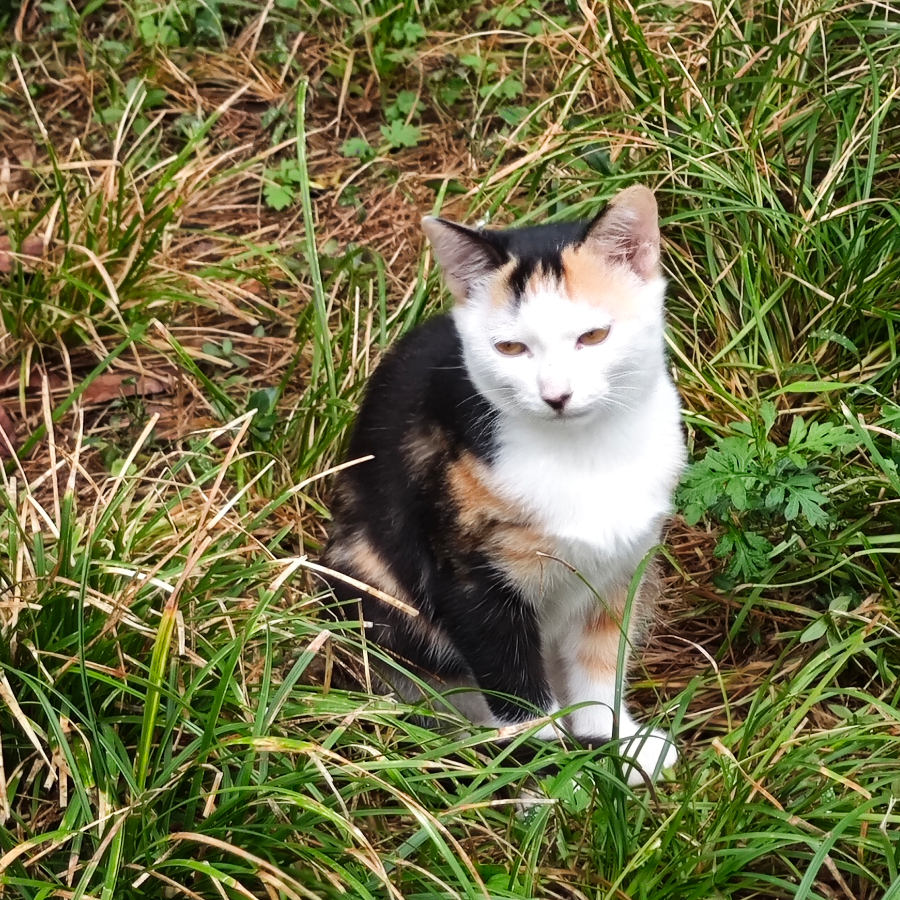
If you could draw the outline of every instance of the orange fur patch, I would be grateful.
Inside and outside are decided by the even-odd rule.
[[[403,451],[412,474],[417,478],[423,477],[432,467],[447,449],[446,437],[440,429],[435,426],[428,427],[420,426],[413,429],[403,443]]]
[[[398,583],[386,562],[364,538],[358,537],[332,549],[330,561],[336,569],[407,604],[415,605],[409,596]]]
[[[509,279],[515,267],[515,260],[511,260],[506,263],[493,274],[490,285],[490,296],[492,304],[496,307],[502,307],[510,303],[513,295],[510,286]]]
[[[515,508],[488,487],[486,475],[486,467],[472,453],[464,453],[459,459],[452,463],[448,471],[448,479],[451,492],[457,508],[462,528],[468,532],[480,531],[492,520],[508,520],[516,517]]]
[[[612,678],[616,675],[619,646],[622,636],[621,630],[616,620],[603,610],[597,610],[585,622],[576,653],[578,662],[591,676],[599,679]],[[626,648],[626,665],[628,657],[628,649]]]
[[[348,575],[416,609],[417,604],[397,581],[386,562],[365,538],[356,538],[332,550],[332,557],[329,561],[336,570]],[[449,647],[448,639],[443,631],[423,615],[414,616],[408,615],[403,618],[403,627],[423,640]]]
[[[628,587],[624,588],[602,597],[603,605],[592,611],[584,623],[576,651],[578,661],[585,669],[597,677],[610,677],[615,674],[621,633],[620,622],[624,619],[628,600]],[[626,652],[626,665],[633,646],[643,640],[647,629],[653,618],[656,604],[662,592],[662,583],[656,566],[651,564],[648,568],[634,598],[629,616]]]
[[[493,559],[505,567],[509,575],[515,579],[540,575],[546,559],[539,554],[552,552],[548,538],[531,524],[522,510],[497,495],[487,484],[486,467],[471,454],[465,454],[448,469],[448,480],[451,496],[457,510],[460,531]]]
[[[551,276],[547,275],[541,266],[536,266],[529,276],[525,286],[524,294],[532,293],[536,294],[544,288],[548,282],[552,283],[555,279]]]
[[[562,251],[563,281],[567,292],[574,302],[583,303],[606,310],[617,320],[632,318],[638,314],[637,296],[640,288],[640,282],[636,275],[624,268],[606,263],[586,245],[577,248],[569,247]]]

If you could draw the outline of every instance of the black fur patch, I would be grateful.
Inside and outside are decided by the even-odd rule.
[[[507,257],[515,259],[515,265],[509,279],[514,303],[520,302],[529,279],[537,272],[560,280],[562,276],[562,251],[568,246],[576,246],[584,241],[592,224],[589,220],[564,223],[548,224],[515,229],[480,232],[485,241]]]
[[[473,517],[448,480],[461,464],[489,464],[494,450],[495,410],[475,388],[464,367],[460,337],[451,318],[440,315],[406,336],[386,357],[373,375],[350,442],[348,459],[374,455],[374,459],[342,471],[333,507],[335,522],[323,559],[326,566],[368,584],[366,572],[354,568],[354,549],[364,545],[367,560],[383,573],[382,583],[371,585],[389,592],[388,581],[421,613],[417,618],[335,579],[329,580],[339,600],[361,600],[364,618],[373,623],[369,636],[408,665],[440,679],[474,678],[484,690],[490,708],[504,721],[523,719],[548,708],[552,695],[544,673],[539,630],[533,607],[510,582],[486,550],[483,534],[491,530],[490,512],[471,525]]]

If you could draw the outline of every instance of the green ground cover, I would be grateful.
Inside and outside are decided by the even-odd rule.
[[[604,3],[329,2],[198,0],[0,2],[0,584],[0,897],[529,898],[895,900],[900,896],[900,411],[897,298],[900,292],[900,13],[893,4],[821,0]],[[639,180],[656,188],[664,220],[671,358],[684,403],[693,460],[666,545],[667,595],[656,632],[635,674],[634,703],[676,734],[683,754],[672,781],[635,793],[623,785],[613,753],[547,747],[527,766],[493,746],[491,731],[458,738],[426,731],[394,700],[336,689],[336,672],[377,652],[326,613],[312,569],[327,528],[328,481],[366,376],[386,344],[444,303],[418,227],[423,212],[504,224],[588,215],[622,186]],[[510,801],[533,771],[545,799],[518,817]]]

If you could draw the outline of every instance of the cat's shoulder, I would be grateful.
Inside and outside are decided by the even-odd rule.
[[[455,324],[450,316],[441,314],[426,321],[406,333],[387,350],[368,379],[361,411],[364,417],[372,407],[384,404],[385,409],[406,407],[420,403],[434,378],[442,379],[440,372],[448,370],[453,371],[461,364],[462,352],[460,337]]]
[[[375,438],[380,446],[392,441],[398,446],[421,434],[440,435],[443,444],[473,451],[479,457],[489,456],[493,446],[493,422],[497,413],[473,385],[464,361],[462,341],[452,316],[440,314],[426,321],[403,336],[386,354],[369,380],[354,432],[351,450],[359,452]]]
[[[424,357],[426,361],[439,359],[447,354],[455,355],[461,352],[461,338],[453,317],[447,312],[436,314],[417,325],[401,337],[391,350],[389,354],[398,354],[404,358]]]

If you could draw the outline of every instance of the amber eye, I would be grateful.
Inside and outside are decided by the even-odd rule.
[[[587,346],[600,344],[607,338],[610,332],[610,326],[596,328],[581,335],[577,342],[579,346]]]
[[[523,355],[528,349],[526,345],[520,342],[514,341],[501,341],[494,345],[497,351],[504,355],[513,357]]]

